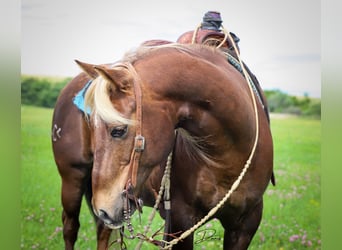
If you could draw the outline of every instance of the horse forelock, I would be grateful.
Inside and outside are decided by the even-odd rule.
[[[112,83],[108,80],[100,76],[98,76],[93,82],[87,91],[85,97],[85,107],[90,107],[91,113],[100,118],[106,123],[111,124],[133,124],[134,122],[133,120],[125,118],[119,111],[114,108],[113,104],[110,99],[110,89]]]

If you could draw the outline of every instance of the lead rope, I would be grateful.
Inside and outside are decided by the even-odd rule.
[[[167,159],[167,163],[164,172],[161,183],[160,189],[154,206],[149,216],[147,225],[146,226],[143,235],[147,236],[147,232],[148,234],[150,232],[150,228],[154,218],[159,205],[163,194],[165,189],[165,193],[169,195],[170,191],[170,179],[171,167],[172,161],[173,151],[171,151]],[[143,243],[146,239],[146,237],[142,238],[140,238],[140,239],[137,246],[136,246],[135,250],[140,250]],[[149,241],[152,242],[154,239],[152,237],[148,237]],[[171,208],[171,205],[166,203],[165,207],[169,205],[169,208]]]
[[[248,77],[250,77],[245,68],[240,57],[240,55],[233,38],[231,36],[224,28],[225,27],[221,26],[225,35],[229,38],[232,43],[237,56],[242,68],[243,74],[247,82],[250,92],[252,99],[255,115],[255,123],[256,131],[254,143],[249,156],[245,164],[243,169],[238,177],[233,184],[230,189],[226,194],[216,206],[210,210],[208,214],[192,227],[183,233],[177,238],[169,242],[165,242],[166,246],[160,249],[170,249],[180,241],[186,238],[201,226],[221,208],[224,204],[230,197],[231,195],[237,188],[241,182],[242,179],[245,175],[250,165],[256,149],[258,141],[259,135],[259,130],[258,115],[257,106],[253,90],[248,81]],[[195,32],[197,34],[197,28]]]

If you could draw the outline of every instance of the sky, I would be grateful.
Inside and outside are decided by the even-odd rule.
[[[171,1],[155,0],[126,0],[122,1],[108,0],[100,0],[96,1],[82,0],[55,1],[47,0],[22,0],[21,15],[21,73],[28,75],[64,76],[76,76],[81,71],[74,61],[75,59],[93,64],[99,64],[119,61],[127,51],[135,48],[144,41],[152,39],[161,39],[175,41],[184,32],[195,29],[201,22],[204,14],[211,10],[220,12],[223,21],[223,25],[227,30],[235,33],[240,39],[240,47],[242,59],[257,77],[263,89],[278,89],[288,94],[299,96],[321,97],[321,67],[320,0],[242,0],[238,1],[222,0],[175,0]]]

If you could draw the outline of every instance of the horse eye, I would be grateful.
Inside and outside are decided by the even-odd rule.
[[[111,136],[114,138],[120,138],[124,136],[127,132],[127,125],[121,125],[123,126],[118,126],[113,128],[111,132]]]

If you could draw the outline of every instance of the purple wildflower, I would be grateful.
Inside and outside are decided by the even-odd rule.
[[[298,235],[292,235],[291,237],[290,235],[289,241],[292,242],[293,242],[299,239],[301,237]]]

